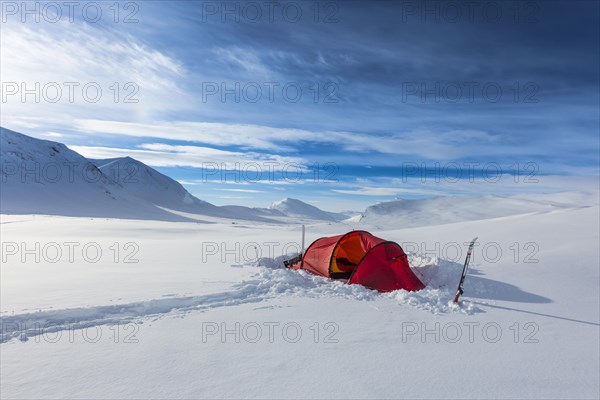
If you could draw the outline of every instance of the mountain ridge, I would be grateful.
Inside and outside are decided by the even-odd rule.
[[[233,205],[217,206],[196,197],[190,193],[176,180],[129,156],[104,159],[88,159],[62,143],[35,138],[4,128],[0,126],[0,156],[2,164],[2,189],[0,193],[0,214],[42,214],[72,216],[199,222],[194,216],[219,218],[271,223],[281,223],[280,218],[298,218],[296,214],[289,214],[270,208],[254,208]],[[332,220],[331,214],[297,200],[296,207],[313,208],[312,219]]]

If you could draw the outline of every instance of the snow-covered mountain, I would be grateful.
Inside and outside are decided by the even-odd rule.
[[[106,175],[127,189],[129,194],[158,206],[171,210],[208,215],[218,215],[223,214],[217,206],[201,200],[192,195],[178,182],[143,163],[130,157],[97,160],[90,160]]]
[[[228,206],[220,207],[199,199],[189,193],[180,183],[137,160],[127,157],[102,160],[89,160],[61,143],[34,138],[0,127],[1,145],[0,160],[2,167],[0,198],[0,214],[41,214],[71,216],[180,221],[196,221],[195,215],[266,222],[278,222],[267,218],[270,213],[247,207]]]
[[[437,197],[421,199],[404,199],[378,203],[368,207],[362,215],[354,220],[362,225],[384,228],[425,226],[486,219],[531,213],[536,213],[598,204],[598,193],[573,192],[567,193],[503,196],[498,195]]]
[[[129,157],[89,160],[60,143],[33,138],[1,127],[0,160],[2,167],[0,195],[0,214],[41,214],[71,216],[180,221],[196,221],[205,217],[272,223],[278,223],[282,219],[303,219],[331,221],[345,219],[345,215],[326,212],[298,200],[286,199],[269,208],[253,208],[241,206],[217,206],[197,198],[187,191],[180,183],[139,161]]]
[[[185,221],[187,218],[170,213],[159,208],[149,202],[132,195],[125,187],[105,174],[87,159],[60,143],[36,139],[4,128],[0,128],[0,162],[2,166],[0,196],[0,212],[4,214],[47,214],[52,215],[164,220],[173,221]]]
[[[187,191],[180,183],[145,164],[130,157],[122,157],[112,159],[90,160],[106,175],[112,178],[126,188],[129,193],[136,197],[168,210],[191,214],[237,220],[247,220],[273,223],[278,222],[269,218],[273,216],[283,216],[276,213],[272,213],[265,209],[259,209],[241,206],[217,206],[197,198]]]
[[[269,208],[270,210],[277,211],[287,216],[312,220],[339,221],[349,218],[345,214],[335,213],[324,211],[316,207],[296,199],[290,198],[286,198],[280,201],[273,202]]]

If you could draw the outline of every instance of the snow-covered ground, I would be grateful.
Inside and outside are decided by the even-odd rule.
[[[599,211],[597,194],[567,195],[510,200],[501,208],[496,198],[464,200],[491,212],[474,220],[439,219],[442,224],[401,222],[401,212],[393,208],[398,224],[382,224],[381,217],[369,222],[373,209],[362,221],[318,222],[307,225],[307,241],[357,228],[371,230],[375,235],[399,242],[410,255],[410,263],[428,286],[424,291],[380,293],[280,268],[284,256],[298,251],[301,225],[212,219],[210,223],[171,222],[31,215],[2,215],[1,313],[3,342],[1,349],[1,398],[596,398],[600,397]],[[469,239],[479,236],[461,307],[450,304]],[[539,208],[524,208],[520,202],[536,200]],[[415,203],[417,216],[428,205]]]

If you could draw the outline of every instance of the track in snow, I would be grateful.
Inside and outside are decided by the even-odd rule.
[[[399,303],[423,309],[436,313],[457,310],[450,302],[452,295],[450,288],[454,286],[452,281],[456,278],[460,265],[437,259],[424,258],[412,255],[411,263],[416,266],[417,273],[428,282],[428,288],[418,292],[399,291],[382,294],[358,285],[351,285],[315,276],[303,271],[293,271],[281,268],[283,259],[261,259],[255,275],[252,279],[233,285],[232,290],[211,294],[181,297],[174,297],[114,305],[109,305],[42,311],[0,317],[1,334],[0,343],[4,343],[15,338],[26,340],[30,337],[50,332],[70,329],[82,329],[94,326],[124,324],[139,320],[159,317],[171,314],[178,315],[190,312],[260,302],[285,296],[293,296],[319,298],[324,297],[339,297],[355,300],[374,300],[378,298],[391,298]],[[462,309],[470,312],[472,308]]]

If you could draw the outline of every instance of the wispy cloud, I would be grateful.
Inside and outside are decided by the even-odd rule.
[[[233,67],[241,68],[246,72],[253,74],[252,76],[256,79],[268,79],[273,77],[273,73],[255,52],[251,50],[238,47],[225,48],[220,47],[213,49],[213,51],[216,57],[220,62]]]
[[[237,183],[241,189],[272,191],[283,189],[300,197],[317,193],[335,201],[336,208],[346,199],[363,204],[396,196],[425,196],[438,194],[505,193],[594,187],[594,182],[585,178],[550,178],[548,174],[594,175],[598,176],[598,36],[580,33],[597,29],[597,21],[586,6],[568,5],[573,18],[564,18],[566,7],[556,2],[545,7],[544,19],[532,25],[514,25],[506,12],[503,24],[491,24],[486,21],[420,24],[417,17],[398,30],[398,5],[391,1],[374,8],[359,2],[344,2],[337,23],[314,23],[309,12],[298,24],[274,23],[223,22],[218,15],[208,23],[199,23],[200,9],[192,2],[146,2],[138,24],[113,24],[107,2],[104,23],[23,23],[16,17],[1,27],[0,64],[3,82],[23,83],[29,88],[55,82],[63,88],[62,101],[22,101],[19,93],[2,103],[1,125],[43,139],[56,138],[91,158],[132,156],[152,166],[174,168],[168,171],[188,185],[206,184],[198,175],[206,164],[222,164],[226,170],[255,163],[296,164],[309,168],[312,164],[334,163],[340,167],[339,182],[271,179]],[[476,162],[537,163],[543,176],[537,184],[515,183],[510,175],[497,182],[394,180],[398,168],[406,162],[432,167],[433,163]],[[265,91],[256,103],[238,93],[223,95],[223,83],[229,92],[250,83],[258,83]],[[97,83],[103,92],[98,102],[84,101],[81,88],[87,83]],[[297,103],[283,96],[282,90],[289,82],[298,82],[305,92]],[[487,100],[483,89],[488,83],[502,87],[502,98],[497,102]],[[130,81],[140,88],[133,96],[137,103],[124,103],[124,97],[133,91],[123,88]],[[202,89],[207,82],[219,86],[220,93],[207,97]],[[64,82],[79,82],[71,103]],[[336,102],[326,102],[328,83],[334,83]],[[273,102],[262,83],[277,82]],[[463,89],[457,102],[451,100],[453,84]],[[407,96],[406,83],[419,91]],[[523,86],[533,82],[535,94]],[[115,81],[120,92],[115,103]],[[532,95],[536,102],[523,101]],[[528,41],[519,40],[526,32]]]
[[[334,145],[346,151],[361,154],[374,153],[397,155],[418,155],[432,159],[447,159],[464,156],[469,151],[464,144],[476,142],[480,145],[492,145],[498,142],[499,138],[484,131],[464,130],[466,131],[452,130],[437,132],[424,130],[386,135],[333,131],[316,131],[301,129],[285,128],[248,124],[240,124],[205,122],[177,121],[170,122],[160,121],[150,124],[101,120],[86,120],[74,120],[75,127],[82,132],[140,137],[151,137],[172,140],[189,141],[218,146],[239,146],[244,148],[283,152],[297,149],[306,143]]]
[[[439,195],[443,193],[443,192],[431,190],[419,189],[405,189],[398,187],[362,187],[355,189],[333,189],[332,192],[351,195],[370,196],[398,196],[403,194],[416,195]]]
[[[264,191],[249,189],[218,189],[216,190],[225,191],[234,192],[251,193],[264,193]]]
[[[3,85],[16,83],[19,92],[8,96],[3,103],[3,125],[7,114],[13,120],[35,116],[47,121],[59,118],[110,116],[112,118],[143,119],[184,107],[189,100],[180,82],[185,78],[186,70],[180,62],[144,44],[130,34],[114,31],[90,24],[62,21],[49,24],[22,23],[2,23],[0,58]],[[21,85],[30,90],[39,85],[37,102],[32,93],[23,99]]]
[[[504,174],[492,181],[481,178],[451,180],[441,179],[437,181],[433,179],[425,180],[418,178],[403,179],[386,177],[362,178],[338,183],[335,188],[331,188],[331,192],[355,196],[368,196],[385,198],[390,197],[404,197],[456,195],[485,195],[489,194],[508,195],[527,193],[548,193],[576,191],[598,192],[598,176],[569,176],[547,175],[527,177]]]
[[[305,161],[299,158],[244,152],[235,152],[197,146],[181,146],[153,143],[141,145],[134,149],[126,148],[83,146],[68,146],[72,149],[88,158],[99,159],[131,156],[151,166],[160,167],[188,167],[212,169],[237,170],[248,171],[248,175],[258,171],[281,170],[291,165],[301,167]]]

